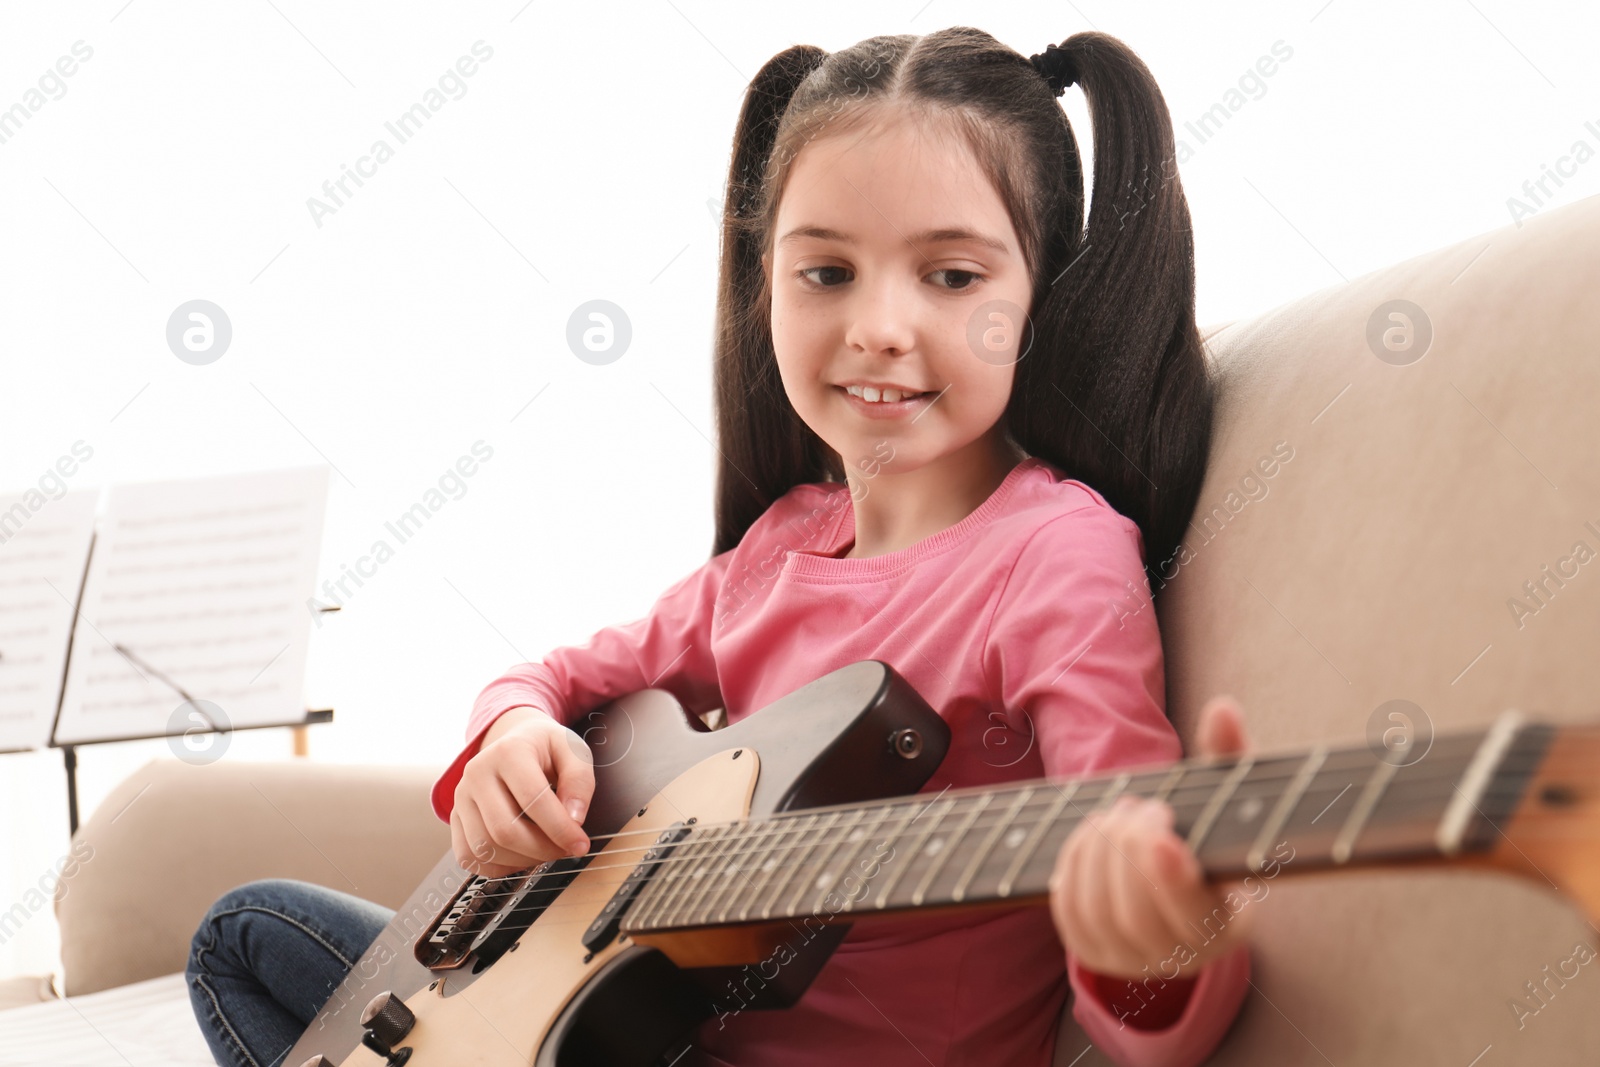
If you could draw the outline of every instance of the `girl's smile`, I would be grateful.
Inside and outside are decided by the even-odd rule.
[[[892,419],[911,418],[930,405],[941,394],[931,391],[924,391],[904,397],[901,390],[880,390],[871,388],[835,386],[842,398],[861,416],[872,419]]]

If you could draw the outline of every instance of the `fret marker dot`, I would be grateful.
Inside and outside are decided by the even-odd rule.
[[[769,871],[774,869],[777,865],[777,861],[775,857],[769,857],[762,866],[762,869]]]
[[[834,878],[832,874],[826,872],[818,876],[816,881],[816,885],[819,890],[826,890],[833,884]]]
[[[1237,814],[1238,819],[1243,822],[1253,821],[1260,813],[1264,805],[1262,800],[1258,797],[1251,797],[1240,803]]]
[[[696,878],[700,878],[706,873],[702,870],[697,869],[692,872],[692,877]]]
[[[1003,839],[1006,847],[1014,849],[1020,845],[1026,836],[1025,832],[1022,828],[1018,827],[1009,831]]]
[[[854,829],[848,836],[846,839],[853,842],[861,840],[865,836],[865,832],[861,828]]]
[[[931,856],[936,854],[942,849],[944,842],[942,838],[933,838],[927,844],[924,849],[925,854]]]

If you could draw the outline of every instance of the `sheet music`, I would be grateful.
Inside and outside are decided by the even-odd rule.
[[[48,743],[60,696],[73,614],[84,576],[99,489],[82,489],[51,500],[34,490],[0,496],[0,751],[40,748]]]
[[[314,593],[328,485],[327,467],[307,467],[206,479],[114,486],[91,556],[55,740],[57,744],[181,733],[195,721],[183,693],[221,709],[227,727],[288,723],[304,718],[303,679],[312,619],[306,603]]]

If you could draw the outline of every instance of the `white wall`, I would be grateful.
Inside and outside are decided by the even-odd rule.
[[[952,1],[770,5],[682,0],[615,5],[204,3],[8,4],[0,15],[0,108],[10,108],[80,39],[94,52],[0,152],[0,489],[24,488],[81,438],[95,449],[75,486],[328,462],[336,466],[322,570],[335,578],[478,439],[494,447],[494,459],[317,634],[307,700],[337,707],[337,725],[314,730],[315,759],[445,763],[457,748],[472,697],[506,666],[642,613],[662,589],[705,559],[712,535],[709,359],[718,234],[706,201],[718,199],[743,84],[771,54],[795,42],[838,49],[867,36],[977,24],[1026,54],[1090,27],[1122,37],[1153,68],[1193,157],[1181,168],[1197,230],[1201,323],[1230,320],[1511,221],[1507,201],[1581,139],[1600,149],[1600,87],[1592,52],[1600,27],[1593,5],[1445,2],[977,4]],[[0,759],[0,907],[19,899],[67,848],[61,760],[55,751]],[[385,128],[481,39],[494,56],[334,214],[314,223],[306,201],[386,134]],[[163,327],[176,305],[200,297],[223,306],[235,327],[231,350],[212,366],[188,366],[166,349]],[[631,350],[602,368],[574,359],[563,341],[568,314],[594,297],[621,304],[635,326]],[[1280,40],[1293,54],[1206,144],[1184,130]],[[147,742],[83,750],[80,781],[85,817],[116,782],[165,746]],[[46,908],[0,948],[0,976],[55,968],[53,919]],[[287,732],[239,734],[228,759],[287,758]],[[1564,205],[1600,189],[1600,158],[1581,164],[1550,201]],[[1063,97],[1086,151],[1090,127],[1079,91]]]

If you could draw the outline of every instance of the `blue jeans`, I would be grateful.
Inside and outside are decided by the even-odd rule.
[[[265,878],[231,889],[212,905],[193,936],[186,974],[191,1003],[215,1060],[226,1067],[278,1067],[340,983],[393,917],[394,911],[355,896],[297,880]]]

